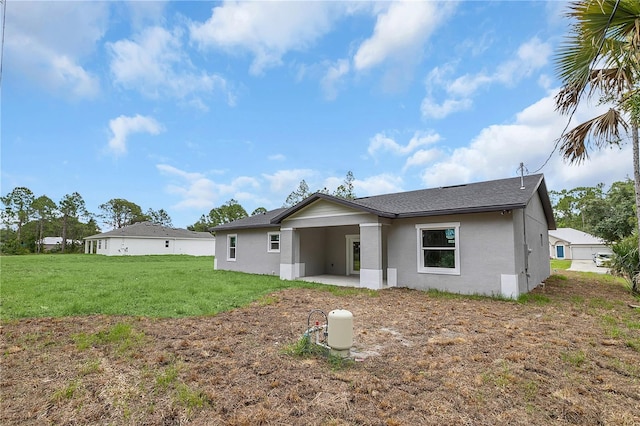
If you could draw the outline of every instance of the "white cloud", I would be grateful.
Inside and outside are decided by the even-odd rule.
[[[169,2],[168,0],[155,0],[151,1],[134,1],[125,3],[129,13],[132,26],[137,29],[143,28],[146,25],[152,24],[152,25],[161,23],[166,18],[164,18],[166,7]]]
[[[285,155],[279,153],[277,154],[269,155],[268,158],[268,160],[273,161],[283,161],[286,159]]]
[[[407,144],[403,146],[399,144],[393,139],[387,136],[383,133],[379,133],[371,138],[368,148],[368,153],[372,156],[379,151],[389,151],[397,155],[406,155],[416,150],[418,147],[438,142],[441,136],[436,133],[420,132],[416,132]]]
[[[83,60],[93,53],[107,30],[109,7],[106,2],[12,2],[6,9],[5,65],[7,70],[15,69],[16,72],[52,92],[64,96],[75,98],[92,98],[98,95],[100,88],[100,79],[83,65]]]
[[[457,78],[447,86],[446,91],[451,95],[463,97],[472,96],[482,86],[492,83],[496,78],[482,74],[470,75],[467,74]]]
[[[361,180],[357,178],[354,182],[354,191],[358,197],[377,195],[402,191],[402,186],[403,182],[401,177],[393,174],[385,173],[366,178]]]
[[[425,166],[426,165],[433,162],[441,156],[442,151],[436,148],[432,149],[426,150],[418,150],[406,160],[403,171],[411,167]]]
[[[115,83],[129,89],[136,90],[146,96],[154,99],[166,96],[183,100],[188,104],[200,109],[207,109],[206,105],[200,95],[221,92],[227,97],[227,102],[231,105],[235,105],[235,97],[229,88],[226,80],[219,75],[195,70],[183,47],[181,39],[182,35],[180,30],[175,30],[171,32],[164,28],[155,26],[147,28],[135,36],[132,40],[126,39],[106,44],[111,57],[110,67]]]
[[[109,126],[113,136],[108,143],[108,147],[114,154],[119,155],[126,153],[127,149],[127,140],[130,134],[135,133],[148,133],[153,135],[157,135],[164,130],[163,126],[151,117],[138,115],[131,117],[122,115],[109,121]]]
[[[279,2],[263,1],[261,2],[226,2],[219,6],[213,8],[211,17],[204,23],[192,22],[189,28],[191,40],[198,44],[201,48],[219,48],[236,53],[245,51],[253,54],[253,61],[250,68],[251,73],[260,74],[267,68],[280,65],[283,56],[290,50],[304,50],[329,31],[333,21],[347,7],[338,2]]]
[[[240,176],[232,180],[230,184],[218,184],[219,191],[221,195],[231,195],[235,196],[236,192],[241,188],[251,187],[252,189],[256,189],[260,187],[259,183],[256,178],[244,176]]]
[[[552,49],[549,43],[545,43],[535,37],[530,40],[522,44],[518,49],[516,57],[503,63],[498,66],[492,79],[506,85],[512,85],[524,78],[529,76],[535,71],[546,65],[552,52]]]
[[[272,174],[262,174],[262,177],[268,181],[270,186],[270,190],[275,193],[281,193],[285,192],[288,194],[297,188],[301,180],[305,179],[305,180],[316,174],[312,169],[291,169],[289,170],[280,170]]]
[[[459,100],[453,99],[446,99],[440,105],[432,97],[425,97],[421,104],[421,112],[424,117],[429,118],[440,119],[444,118],[452,113],[469,109],[472,105],[472,99],[463,99]]]
[[[441,67],[437,67],[430,71],[425,80],[427,93],[421,104],[421,110],[423,117],[428,118],[441,119],[455,112],[469,109],[472,105],[472,99],[478,91],[484,87],[497,83],[509,87],[514,86],[525,78],[530,77],[533,73],[546,65],[552,52],[551,44],[543,42],[536,37],[534,37],[519,46],[513,57],[497,65],[492,73],[481,72],[474,74],[467,74],[454,78],[448,77],[454,73],[455,68],[453,64],[448,64]],[[445,99],[438,102],[433,92],[444,92]],[[540,84],[545,84],[543,79]]]
[[[169,193],[177,196],[181,199],[171,207],[180,210],[187,210],[191,209],[206,210],[205,213],[214,207],[222,204],[232,198],[239,200],[249,200],[256,198],[246,191],[246,187],[254,190],[258,189],[260,185],[256,178],[251,177],[241,176],[234,179],[229,183],[221,184],[209,179],[205,174],[194,172],[187,172],[170,165],[164,164],[158,164],[156,167],[160,173],[175,179],[164,188]]]
[[[566,124],[567,117],[559,115],[555,110],[554,93],[550,94],[518,113],[512,124],[492,125],[482,129],[469,145],[455,149],[435,163],[431,163],[422,171],[422,183],[427,187],[433,187],[489,179],[496,179],[508,176],[516,176],[519,163],[523,162],[531,174],[546,161],[553,149],[556,141]],[[550,189],[568,189],[582,185],[594,185],[600,182],[610,183],[631,174],[631,150],[629,144],[621,149],[615,148],[592,152],[591,159],[581,165],[570,165],[564,162],[557,150],[550,158],[547,165],[539,172],[544,173]],[[607,106],[592,107],[585,104],[577,110],[572,126],[594,116]]]
[[[451,14],[456,6],[456,2],[448,2],[402,1],[391,3],[387,10],[378,15],[373,35],[361,44],[353,59],[355,69],[360,71],[377,66],[391,58],[398,59],[403,59],[420,54],[423,46],[436,28],[444,22]]]
[[[338,87],[345,75],[347,75],[350,70],[350,65],[348,59],[341,59],[329,65],[325,74],[321,81],[321,85],[326,99],[333,100],[337,97]]]

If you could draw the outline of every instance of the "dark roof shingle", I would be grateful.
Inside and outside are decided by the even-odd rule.
[[[272,219],[281,213],[287,210],[287,208],[279,208],[267,212],[246,217],[229,223],[221,224],[211,229],[213,231],[229,229],[257,228],[274,227],[278,227],[278,225],[271,223]]]
[[[326,194],[318,193],[314,194],[292,207],[273,210],[261,215],[245,218],[213,228],[214,230],[267,227],[276,226],[283,220],[319,199],[323,199],[383,217],[396,218],[498,211],[526,207],[533,196],[538,193],[542,202],[545,215],[550,229],[555,229],[555,222],[543,175],[538,174],[527,176],[435,188],[394,193],[347,200]]]
[[[200,232],[177,228],[172,228],[149,222],[141,222],[137,223],[85,238],[90,239],[112,237],[126,237],[161,238],[174,238],[197,239],[208,239],[215,238],[208,232]]]

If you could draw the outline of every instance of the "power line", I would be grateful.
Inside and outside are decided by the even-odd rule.
[[[587,81],[584,81],[581,87],[575,104],[570,114],[566,124],[559,138],[556,139],[553,150],[541,166],[532,173],[534,174],[543,169],[552,157],[569,126],[574,115],[578,107],[580,98],[582,97],[587,85]],[[617,0],[610,16],[609,17],[601,38],[596,54],[591,63],[595,62],[600,54],[606,39],[606,34],[617,11],[620,1],[621,0]],[[590,72],[583,78],[588,81]]]

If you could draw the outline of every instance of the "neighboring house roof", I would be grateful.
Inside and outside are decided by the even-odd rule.
[[[278,227],[278,225],[271,223],[272,219],[281,213],[287,210],[287,208],[280,208],[240,219],[229,223],[221,224],[211,229],[212,231],[228,229],[244,229],[253,228]]]
[[[214,239],[215,237],[208,232],[201,232],[191,231],[184,229],[167,227],[149,222],[140,222],[134,224],[99,234],[87,237],[84,239],[100,239],[116,237],[149,238],[170,238],[193,239]]]
[[[249,226],[247,220],[255,217],[243,219],[215,227],[214,230],[272,226],[278,224],[283,220],[317,200],[324,199],[379,216],[390,218],[418,217],[509,210],[517,208],[524,208],[536,193],[540,196],[549,229],[555,229],[555,221],[543,174],[528,176],[489,181],[396,193],[347,200],[326,194],[316,193],[290,208],[273,210],[253,220]],[[272,217],[270,223],[265,220],[270,216]]]
[[[601,239],[585,232],[571,228],[559,228],[555,230],[549,231],[549,235],[559,240],[561,240],[573,245],[605,245],[606,243]]]

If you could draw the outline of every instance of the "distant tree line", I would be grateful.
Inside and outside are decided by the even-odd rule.
[[[99,206],[101,213],[97,214],[89,212],[82,196],[77,192],[67,194],[57,203],[44,194],[38,197],[27,187],[17,187],[0,199],[4,207],[0,213],[3,226],[0,230],[0,253],[7,254],[41,253],[43,249],[43,238],[48,237],[61,237],[59,250],[62,254],[82,251],[82,238],[100,233],[97,218],[113,229],[139,222],[148,221],[166,226],[172,226],[171,218],[164,209],[157,210],[149,209],[144,213],[139,205],[123,199],[113,199]]]

